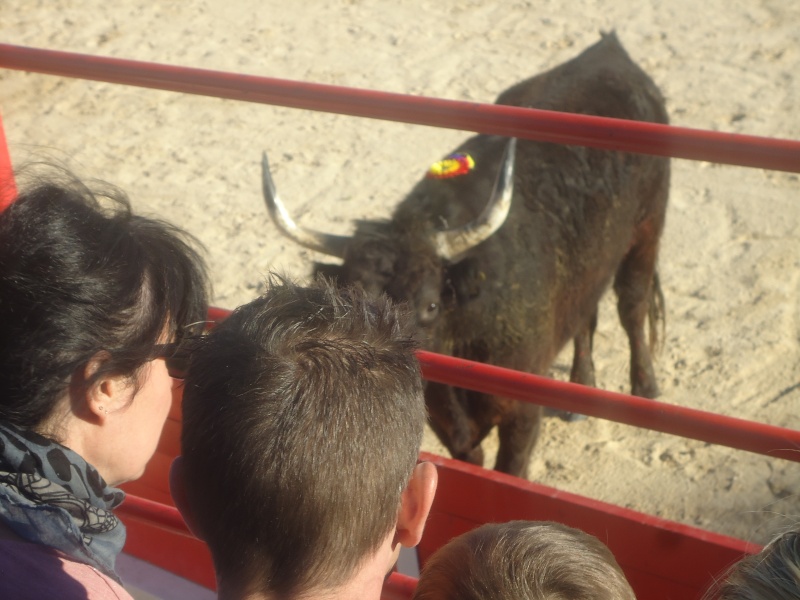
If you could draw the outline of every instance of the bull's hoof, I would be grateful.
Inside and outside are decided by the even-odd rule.
[[[454,454],[453,457],[458,460],[476,465],[482,467],[484,463],[484,455],[482,446],[480,444],[467,452]]]
[[[631,395],[649,399],[656,399],[660,394],[660,390],[657,384],[653,382],[633,385]]]

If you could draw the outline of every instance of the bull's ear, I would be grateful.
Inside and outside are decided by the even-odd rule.
[[[342,265],[321,263],[313,263],[313,269],[312,274],[315,280],[321,276],[335,283],[343,283],[343,269]]]

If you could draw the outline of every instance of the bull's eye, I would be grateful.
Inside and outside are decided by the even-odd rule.
[[[439,304],[434,302],[430,302],[420,311],[421,313],[419,316],[420,323],[424,325],[430,324],[438,316],[439,308]]]

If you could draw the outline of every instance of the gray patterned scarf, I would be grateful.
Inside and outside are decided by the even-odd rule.
[[[124,492],[108,486],[96,470],[73,451],[32,431],[19,429],[7,424],[0,424],[0,519],[18,535],[24,539],[54,548],[76,560],[90,565],[119,582],[114,569],[116,556],[120,553],[125,541],[125,526],[110,512],[124,500]]]

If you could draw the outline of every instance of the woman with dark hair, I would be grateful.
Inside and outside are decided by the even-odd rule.
[[[201,329],[207,311],[208,281],[204,263],[182,230],[160,221],[133,215],[127,198],[115,188],[94,192],[66,172],[28,187],[23,184],[15,202],[0,215],[0,598],[128,598],[115,573],[115,560],[125,542],[125,528],[111,512],[125,497],[115,486],[140,477],[155,450],[171,404],[173,380],[167,368],[181,342]]]

